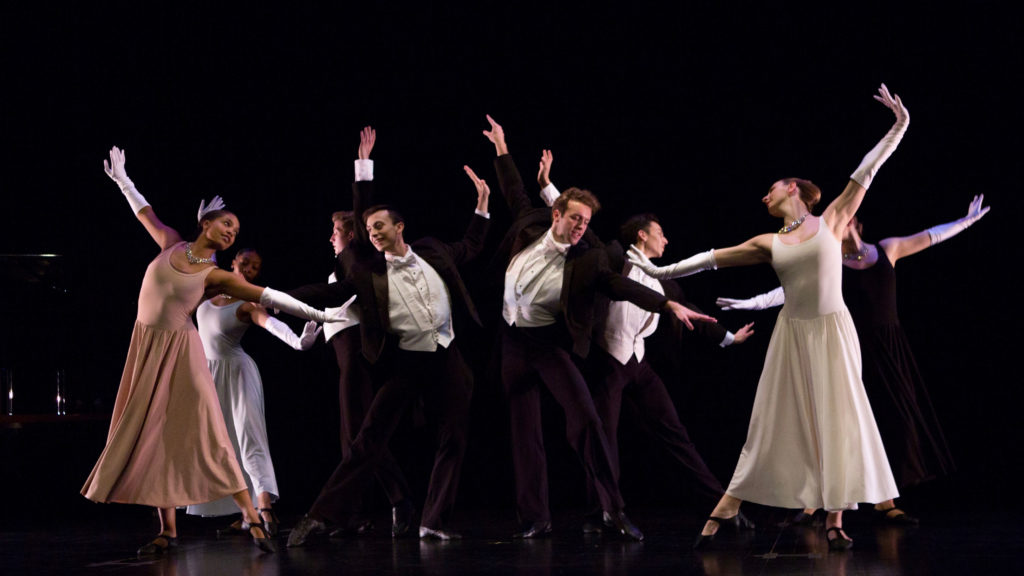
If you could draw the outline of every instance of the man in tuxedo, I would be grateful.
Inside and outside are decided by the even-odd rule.
[[[617,434],[620,415],[624,406],[647,435],[663,449],[676,469],[684,473],[687,488],[700,504],[711,510],[725,492],[698,452],[681,421],[662,379],[648,362],[645,340],[660,329],[678,351],[683,335],[673,317],[667,317],[668,322],[659,322],[660,314],[646,311],[629,302],[607,302],[597,326],[595,340],[598,345],[588,360],[588,372],[591,391],[608,440],[616,479],[620,477],[619,455]],[[625,245],[649,258],[661,257],[668,242],[660,223],[652,213],[632,216],[620,227],[620,238],[606,246],[611,269],[622,271],[622,275],[681,302],[686,302],[678,284],[670,280],[658,281],[626,261],[623,249]],[[743,343],[753,332],[751,323],[742,327],[734,334],[716,323],[701,323],[694,332],[705,342],[722,347]],[[595,492],[589,492],[592,507],[583,527],[584,532],[600,532],[607,528],[601,521]]]
[[[670,341],[676,350],[681,346],[685,337],[680,322],[670,315],[661,323],[659,313],[647,311],[628,301],[609,301],[602,297],[599,301],[595,336],[596,348],[587,359],[586,374],[595,405],[604,427],[616,480],[621,477],[618,444],[618,429],[623,403],[643,431],[664,450],[677,469],[684,472],[689,490],[702,505],[713,508],[725,491],[697,451],[681,421],[662,379],[648,362],[645,340],[660,330],[661,337]],[[654,279],[626,260],[623,245],[647,258],[661,258],[668,242],[657,215],[647,213],[632,216],[620,227],[619,238],[606,245],[606,251],[611,269],[678,302],[686,302],[682,289],[675,281]],[[717,323],[698,323],[693,332],[705,342],[723,348],[744,342],[753,332],[751,323],[744,326],[734,334]],[[554,155],[546,149],[542,155],[538,177],[542,200],[551,206],[560,194],[549,178]],[[599,533],[609,528],[604,522],[595,486],[588,486],[588,502],[590,508],[583,526],[584,533]],[[687,307],[699,310],[687,301]]]
[[[329,523],[344,526],[351,522],[359,498],[369,485],[397,425],[416,400],[421,398],[427,411],[438,417],[438,447],[420,523],[419,537],[447,540],[461,537],[443,526],[453,506],[465,449],[473,377],[455,344],[455,328],[470,320],[479,324],[478,315],[457,268],[473,259],[482,248],[488,225],[488,185],[474,177],[478,200],[475,213],[462,240],[449,244],[430,237],[407,243],[404,238],[405,220],[397,210],[384,204],[366,207],[372,194],[372,175],[357,175],[353,201],[354,211],[363,220],[355,226],[353,243],[341,254],[345,280],[314,291],[336,306],[353,295],[357,297],[362,354],[379,371],[380,385],[347,454],[342,460],[308,512],[290,534],[288,547],[304,546],[312,535],[325,532]],[[310,301],[317,301],[316,294],[307,292]]]
[[[587,358],[595,319],[594,306],[599,292],[614,300],[629,300],[646,310],[671,312],[692,328],[692,321],[715,321],[709,317],[692,311],[650,289],[625,278],[609,269],[605,249],[592,233],[584,239],[592,215],[600,206],[591,192],[570,187],[549,207],[534,207],[525,192],[522,179],[509,153],[502,127],[489,117],[490,129],[483,133],[495,146],[497,157],[495,162],[501,190],[514,221],[498,250],[496,261],[504,274],[501,346],[501,372],[510,407],[512,447],[516,489],[517,515],[520,527],[514,538],[539,538],[551,533],[547,472],[541,425],[540,386],[542,382],[565,411],[568,440],[583,462],[587,479],[596,489],[606,523],[628,539],[643,540],[643,533],[627,518],[611,460],[608,442],[586,383],[572,356]]]
[[[353,440],[357,435],[376,392],[369,363],[362,355],[361,337],[358,325],[358,310],[350,308],[348,322],[327,323],[324,328],[324,339],[334,350],[339,372],[340,439],[343,458],[349,457]],[[392,537],[399,538],[409,535],[415,510],[408,483],[397,462],[389,449],[385,449],[375,473],[378,482],[385,492],[392,507]],[[345,279],[345,273],[342,264],[342,253],[355,239],[355,215],[349,211],[339,211],[332,214],[332,232],[330,239],[335,255],[335,266],[327,281],[332,284]],[[372,522],[365,515],[365,498],[369,497],[369,489],[361,503],[355,506],[356,514],[351,525],[338,528],[337,535],[353,534],[362,535],[372,529]],[[362,176],[372,173],[372,161],[369,157],[375,135],[372,130],[363,130],[356,171]]]

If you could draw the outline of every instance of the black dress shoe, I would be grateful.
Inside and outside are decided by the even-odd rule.
[[[273,553],[277,553],[277,547],[264,522],[256,523],[249,523],[249,532],[253,539],[254,544],[263,552]]]
[[[327,531],[327,526],[324,522],[314,519],[306,514],[291,531],[288,538],[287,547],[300,547],[306,545],[309,540],[313,537],[325,534]]]
[[[631,522],[622,510],[612,512],[605,511],[603,514],[603,521],[605,525],[614,530],[624,537],[637,541],[642,541],[644,536],[637,526]]]
[[[408,500],[404,500],[392,508],[392,534],[393,538],[399,538],[406,537],[410,535],[415,512],[415,507]]]
[[[434,529],[423,526],[420,526],[419,531],[419,535],[420,539],[430,539],[446,541],[462,539],[462,535],[458,533],[440,529]]]
[[[513,534],[512,539],[530,539],[547,537],[551,534],[552,530],[551,524],[548,520],[544,522],[536,522],[526,526],[524,530]]]

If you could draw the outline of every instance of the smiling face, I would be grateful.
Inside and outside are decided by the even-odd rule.
[[[202,221],[201,223],[202,231],[201,235],[218,251],[224,250],[230,247],[234,242],[239,231],[240,227],[237,217],[232,213],[224,211],[219,211],[220,213],[213,217]]]
[[[367,215],[366,222],[367,231],[371,242],[379,251],[387,253],[398,253],[404,256],[404,242],[402,238],[402,233],[404,229],[404,222],[394,223],[390,214],[387,210],[380,210]]]
[[[252,283],[259,274],[262,266],[262,260],[259,254],[253,250],[249,249],[241,251],[237,254],[232,262],[232,269],[236,274],[240,274],[247,281]]]
[[[591,208],[581,202],[571,199],[563,213],[556,209],[552,210],[552,235],[557,242],[576,245],[583,236],[589,224],[592,214]]]

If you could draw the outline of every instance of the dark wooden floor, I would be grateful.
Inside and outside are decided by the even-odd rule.
[[[880,575],[903,574],[1020,574],[1024,569],[1024,532],[1011,515],[952,507],[929,507],[922,511],[922,525],[911,529],[876,525],[866,511],[848,513],[845,525],[856,546],[848,552],[828,552],[822,527],[798,527],[787,524],[788,511],[745,505],[746,512],[759,526],[754,532],[717,538],[713,550],[696,552],[690,546],[702,520],[686,510],[633,509],[630,516],[646,533],[644,542],[628,542],[608,536],[584,536],[578,513],[556,513],[552,537],[533,541],[513,541],[508,537],[513,528],[509,511],[462,511],[452,526],[467,536],[460,542],[434,542],[390,539],[386,509],[379,512],[374,533],[360,538],[322,540],[306,548],[288,549],[284,545],[288,530],[298,517],[286,517],[278,554],[263,554],[245,537],[217,538],[216,528],[226,523],[224,519],[183,518],[180,522],[180,546],[165,558],[137,559],[134,550],[156,532],[157,524],[150,511],[139,507],[96,505],[94,513],[48,522],[46,518],[35,518],[30,525],[0,528],[0,574],[266,574],[594,574],[843,574]],[[927,507],[920,499],[913,504]]]

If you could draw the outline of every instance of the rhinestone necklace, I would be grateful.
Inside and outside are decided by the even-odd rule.
[[[798,228],[803,222],[810,213],[806,213],[798,219],[793,221],[789,224],[779,229],[778,234],[784,234],[792,231]]]
[[[200,258],[193,255],[192,250],[192,243],[186,243],[185,254],[187,259],[190,264],[198,264],[211,263],[216,264],[216,256],[215,252],[210,258]]]

